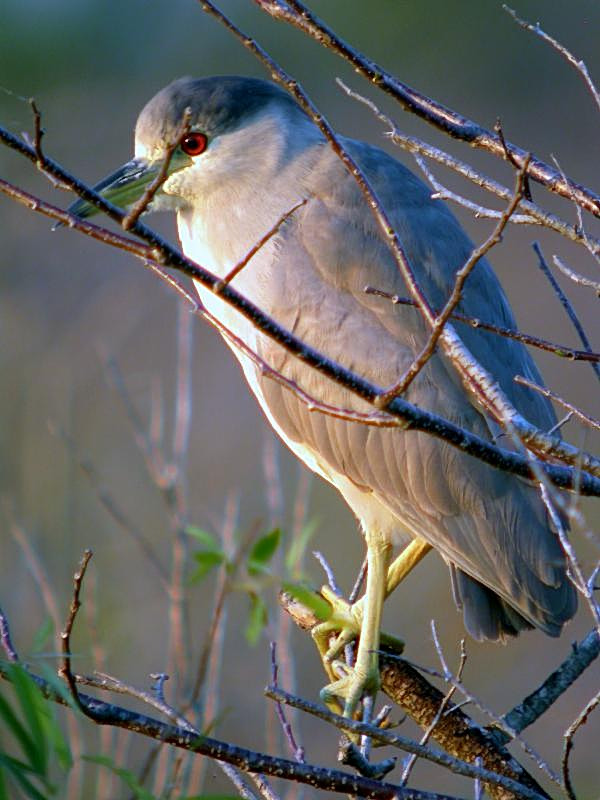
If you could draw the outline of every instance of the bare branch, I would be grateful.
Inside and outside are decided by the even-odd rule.
[[[593,352],[587,336],[569,300],[562,290],[551,271],[546,261],[538,242],[534,242],[532,246],[538,258],[538,266],[547,279],[572,323],[586,351]],[[591,366],[597,378],[600,380],[600,367],[596,362],[591,362]]]
[[[553,392],[544,387],[532,382],[520,375],[514,377],[515,382],[525,386],[560,404],[569,411],[569,414],[577,416],[583,423],[599,430],[600,430],[600,420],[594,418],[586,414],[576,407]]]
[[[402,133],[389,116],[384,113],[372,100],[350,89],[340,78],[335,80],[348,96],[367,106],[373,113],[388,129],[384,134],[394,143],[415,156],[422,155],[450,169],[470,181],[475,185],[499,197],[506,202],[510,202],[513,191],[478,171],[469,164],[417,138]],[[600,240],[583,234],[578,226],[572,225],[530,201],[523,198],[519,206],[524,214],[512,214],[511,223],[543,226],[585,247],[595,256],[600,254]],[[437,192],[444,198],[458,203],[470,209],[477,215],[500,218],[503,211],[488,209],[476,205],[443,187],[424,166],[423,161],[416,159]]]
[[[531,32],[538,36],[564,57],[569,63],[573,65],[584,81],[593,98],[598,110],[600,110],[600,93],[591,78],[584,62],[578,59],[563,45],[543,30],[538,23],[534,25],[520,18],[513,9],[504,4],[503,8],[514,20],[518,25],[526,30]]]
[[[146,212],[154,197],[164,184],[168,177],[168,172],[174,153],[180,145],[184,137],[190,132],[191,111],[188,107],[185,111],[177,132],[173,141],[166,146],[165,151],[165,155],[160,168],[156,176],[146,188],[139,200],[134,204],[123,218],[121,224],[124,230],[130,230],[138,220],[142,214]]]
[[[569,800],[577,800],[570,776],[569,759],[573,746],[573,738],[578,729],[587,722],[589,716],[600,704],[600,692],[587,703],[578,716],[565,732],[564,739],[564,747],[561,765],[565,789]]]
[[[333,792],[352,794],[374,800],[461,800],[454,796],[410,789],[391,784],[312,764],[303,764],[235,746],[207,736],[199,737],[183,729],[163,722],[143,714],[130,711],[122,707],[103,702],[84,693],[77,693],[79,704],[85,714],[99,723],[123,728],[176,747],[234,765],[245,772],[266,774]],[[67,705],[67,700],[42,678],[32,674],[32,678],[47,698],[62,705]],[[0,663],[0,677],[10,679],[7,669]],[[531,800],[546,800],[546,796],[533,794],[528,796]]]
[[[504,715],[503,720],[507,727],[519,733],[539,719],[576,680],[600,654],[600,636],[597,630],[592,629],[580,643],[575,643],[570,654],[556,670],[550,674],[542,684],[519,704]]]
[[[14,647],[11,639],[9,622],[1,607],[0,608],[0,643],[9,662],[17,663],[19,659],[17,652]]]
[[[246,267],[248,263],[258,251],[262,249],[266,243],[272,239],[279,231],[283,225],[297,210],[308,202],[308,198],[304,198],[295,204],[279,218],[275,224],[260,239],[248,252],[227,274],[227,275],[216,284],[214,291],[218,294],[226,286]]]
[[[461,300],[464,287],[469,275],[483,257],[496,245],[501,241],[503,233],[512,215],[515,211],[523,195],[525,187],[524,180],[529,161],[527,159],[517,177],[516,187],[512,199],[495,228],[489,236],[481,245],[474,249],[464,265],[456,272],[453,288],[443,309],[438,315],[434,314],[434,318],[428,340],[417,357],[396,384],[387,390],[380,398],[380,403],[384,407],[394,398],[403,394],[432,356],[443,333],[446,324],[454,312]]]
[[[399,102],[403,109],[413,113],[448,135],[489,152],[503,159],[507,151],[515,163],[521,167],[528,153],[520,147],[508,142],[503,145],[497,134],[404,84],[377,64],[364,56],[341,38],[298,0],[254,0],[259,7],[273,17],[298,27],[324,47],[332,51],[350,63],[363,77]],[[548,164],[533,156],[527,172],[529,176],[549,190],[569,199],[573,198],[581,207],[595,216],[600,216],[600,195],[566,178]],[[215,15],[214,5],[205,1],[199,0],[204,10]]]
[[[61,634],[63,659],[59,673],[66,681],[76,706],[85,714],[95,719],[94,714],[89,712],[79,695],[76,683],[76,679],[71,669],[71,650],[70,639],[74,623],[79,609],[81,605],[80,598],[81,587],[88,564],[92,556],[92,550],[85,550],[78,569],[75,573],[73,579],[73,593],[68,615],[65,625]]]
[[[506,328],[454,311],[450,317],[459,322],[494,333],[500,336],[516,340],[533,347],[538,348],[562,358],[574,361],[591,361],[600,362],[600,353],[573,349],[565,345],[548,341],[517,330]],[[409,298],[401,297],[371,286],[364,286],[365,293],[389,299],[393,304],[416,306],[415,301]]]
[[[553,262],[559,270],[577,284],[591,288],[600,296],[600,281],[594,281],[579,274],[566,265],[562,259],[555,255],[553,257]]]
[[[542,791],[538,792],[512,778],[487,769],[475,766],[445,753],[431,748],[395,733],[355,720],[336,714],[323,706],[312,703],[270,685],[265,691],[266,696],[276,701],[285,703],[321,719],[348,733],[368,735],[376,741],[408,752],[446,768],[455,773],[474,778],[478,777],[491,786],[498,786],[511,791],[510,797],[534,798],[538,800],[549,797]]]

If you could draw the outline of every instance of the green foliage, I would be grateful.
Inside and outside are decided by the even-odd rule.
[[[278,549],[281,539],[281,532],[279,528],[276,528],[258,539],[254,544],[249,555],[247,563],[247,567],[249,575],[257,575],[261,573],[268,573],[268,565]]]
[[[245,628],[245,635],[249,644],[254,645],[258,642],[261,633],[268,621],[267,607],[261,595],[249,592],[250,608],[247,624]]]
[[[57,790],[50,778],[50,768],[56,762],[65,773],[72,767],[72,760],[69,747],[56,721],[52,702],[46,699],[35,682],[22,666],[16,664],[8,664],[5,669],[15,698],[9,701],[9,684],[0,687],[0,733],[9,732],[14,746],[15,754],[9,754],[5,749],[4,739],[0,735],[0,800],[7,800],[15,794],[8,787],[19,788],[22,797],[41,800],[57,795]]]
[[[326,621],[331,616],[332,610],[328,602],[319,594],[305,584],[301,583],[296,583],[284,582],[282,586],[283,590],[289,594],[300,603],[312,611],[319,620]]]
[[[214,536],[210,533],[196,526],[187,526],[186,533],[202,544],[202,548],[194,552],[193,557],[197,564],[196,568],[189,579],[193,583],[199,582],[214,568],[223,564],[227,564],[227,560],[224,552]]]

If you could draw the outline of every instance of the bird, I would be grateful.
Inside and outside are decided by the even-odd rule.
[[[316,125],[288,92],[271,82],[239,75],[177,79],[154,95],[139,114],[135,128],[135,157],[95,187],[105,199],[129,209],[156,177],[171,146],[166,178],[144,212],[175,211],[180,244],[187,257],[224,279],[264,237],[265,241],[230,283],[278,323],[331,360],[380,386],[392,386],[413,362],[431,333],[416,307],[393,304],[388,297],[407,292],[391,250],[358,184]],[[353,713],[363,694],[375,692],[379,685],[378,654],[383,599],[431,548],[438,552],[449,568],[453,597],[474,640],[506,641],[523,630],[537,628],[555,638],[576,611],[576,592],[568,577],[566,558],[538,491],[532,483],[500,471],[423,432],[370,425],[320,412],[260,369],[239,341],[318,403],[361,413],[374,411],[368,403],[287,352],[215,293],[198,283],[201,304],[234,336],[225,338],[268,422],[301,462],[339,490],[358,521],[366,540],[368,566],[364,599],[351,606],[324,589],[334,611],[320,627],[320,650],[328,664],[352,635],[359,638],[354,666],[327,670],[332,682],[323,691],[324,699],[341,698],[345,714]],[[370,182],[393,225],[430,307],[441,310],[451,291],[458,271],[473,252],[473,244],[447,206],[406,166],[374,145],[341,136],[339,140]],[[463,324],[458,334],[471,353],[494,377],[521,415],[544,431],[553,428],[557,421],[549,400],[512,380],[517,373],[542,385],[538,368],[523,343]],[[437,349],[404,394],[406,400],[492,442],[499,435],[499,425],[465,388],[448,357]],[[465,285],[458,312],[506,328],[517,328],[508,300],[488,260],[480,259]],[[68,209],[82,219],[98,212],[94,206],[80,198]],[[342,633],[332,648],[323,643],[336,624]],[[381,290],[380,295],[365,292],[367,284]],[[393,548],[400,548],[400,555],[392,562]]]

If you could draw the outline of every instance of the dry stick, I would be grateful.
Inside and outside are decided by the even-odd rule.
[[[336,714],[324,706],[315,704],[290,694],[276,687],[270,686],[264,690],[267,697],[299,709],[335,726],[339,729],[350,733],[367,735],[377,741],[413,754],[419,757],[443,767],[456,774],[472,778],[480,778],[486,781],[488,790],[492,787],[498,787],[511,793],[494,794],[492,789],[492,797],[503,798],[534,798],[538,800],[549,797],[540,787],[533,787],[510,776],[504,762],[504,774],[488,768],[477,767],[461,759],[442,751],[431,748],[390,731]],[[438,692],[440,701],[433,713],[434,718],[444,697]],[[476,739],[476,726],[471,722],[473,729],[472,738]]]
[[[174,139],[165,149],[165,155],[159,171],[157,175],[147,187],[142,195],[126,214],[122,220],[121,224],[124,230],[130,230],[135,224],[140,217],[148,208],[154,197],[168,178],[168,171],[173,155],[190,129],[191,113],[191,108],[186,108]]]
[[[506,472],[530,479],[534,477],[529,460],[513,451],[505,450],[435,414],[416,407],[400,398],[396,398],[386,410],[389,414],[402,420],[404,429],[418,430],[442,439],[463,452]],[[262,332],[300,360],[373,405],[382,389],[327,358],[281,326],[237,291],[228,286],[221,294],[227,302],[249,320]],[[212,291],[219,279],[211,273],[184,256],[155,232],[138,221],[134,227],[134,233],[151,245],[151,249],[138,245],[138,251],[129,245],[125,248],[139,257],[152,269],[157,269],[149,258],[184,273]],[[600,496],[600,481],[590,471],[600,472],[587,457],[583,469],[579,463],[577,469],[544,463],[544,470],[554,485],[572,490],[576,487],[580,494]],[[68,173],[55,162],[45,157],[44,172],[59,178],[78,195],[118,222],[123,218],[124,213]],[[116,246],[117,239],[108,235],[104,238],[98,235],[99,228],[81,223],[75,216],[62,212],[58,214],[49,211],[47,203],[41,210],[38,199],[29,208],[61,220],[83,233],[93,232],[94,236]],[[0,141],[35,162],[35,154],[32,148],[4,129],[0,127]],[[23,203],[23,194],[0,183],[0,190]],[[177,282],[172,278],[171,285],[176,286]]]
[[[449,684],[456,687],[470,704],[471,703],[492,720],[495,725],[499,726],[503,733],[511,737],[511,741],[517,742],[527,755],[534,760],[539,769],[543,771],[557,784],[562,785],[559,776],[553,771],[545,760],[524,740],[517,733],[506,726],[504,719],[483,704],[477,697],[467,690],[460,678],[452,673],[446,662],[438,636],[434,620],[431,623],[432,636],[435,648],[442,666],[444,680]]]
[[[600,654],[600,636],[597,630],[592,629],[580,643],[575,643],[570,654],[557,669],[548,676],[541,685],[510,711],[503,716],[503,722],[510,729],[519,733],[539,719],[576,680]]]
[[[420,745],[426,745],[443,715],[448,707],[448,704],[456,690],[456,686],[451,686],[445,695],[435,716],[429,725],[420,741]],[[465,646],[465,640],[461,638],[460,647],[460,659],[458,668],[456,673],[458,680],[461,680],[467,658]],[[404,768],[401,781],[402,785],[406,785],[411,772],[417,760],[417,756],[413,754],[408,760]]]
[[[118,694],[122,694],[142,701],[165,715],[167,719],[179,727],[197,736],[201,735],[200,731],[195,728],[178,710],[165,701],[163,693],[139,689],[113,676],[96,670],[92,676],[74,674],[75,681],[79,684]],[[169,677],[164,674],[164,678]]]
[[[447,135],[489,152],[503,159],[509,154],[513,162],[521,166],[528,154],[525,150],[509,142],[503,143],[498,135],[404,84],[377,64],[364,56],[338,36],[333,30],[320,20],[303,4],[297,0],[255,0],[258,6],[268,14],[295,26],[313,38],[324,47],[332,51],[350,63],[359,74],[400,103],[403,109],[415,114]],[[533,156],[528,169],[528,176],[550,191],[575,201],[582,208],[595,216],[600,216],[600,196],[589,189],[567,178],[548,164]]]
[[[80,562],[79,568],[75,573],[73,577],[73,592],[69,611],[65,625],[61,633],[62,649],[63,656],[62,665],[59,669],[59,675],[65,679],[75,705],[86,715],[86,710],[79,696],[76,684],[76,678],[71,669],[71,652],[70,639],[77,614],[81,604],[80,599],[80,595],[82,584],[88,564],[92,556],[92,550],[86,549]]]
[[[464,265],[456,272],[453,288],[443,309],[439,314],[435,314],[428,340],[417,357],[396,384],[387,390],[381,397],[381,404],[385,407],[392,399],[403,394],[434,354],[441,336],[448,321],[460,302],[465,284],[470,274],[482,258],[495,246],[502,240],[503,233],[512,215],[516,211],[524,192],[524,181],[529,160],[526,159],[517,176],[516,185],[511,201],[503,213],[501,218],[492,232],[482,244],[474,249]]]
[[[9,662],[18,664],[19,660],[18,654],[13,645],[8,620],[1,607],[0,608],[0,644],[3,648]]]
[[[227,274],[227,275],[216,284],[214,291],[218,293],[234,279],[247,265],[254,255],[266,245],[279,231],[283,225],[297,210],[308,202],[308,198],[304,198],[283,214],[277,221],[261,238],[257,243],[253,245],[247,253]]]
[[[600,704],[600,691],[586,705],[564,734],[564,745],[561,763],[562,774],[566,792],[569,800],[577,800],[571,780],[569,764],[569,759],[573,746],[573,738],[578,729],[587,722],[589,716]]]
[[[579,274],[566,265],[558,256],[554,255],[553,260],[554,263],[560,271],[574,282],[578,284],[593,289],[600,296],[600,281],[595,281]]]
[[[372,112],[389,129],[383,134],[394,143],[413,155],[421,155],[437,162],[457,173],[479,187],[509,202],[513,193],[510,189],[478,171],[470,165],[439,149],[415,137],[409,136],[401,132],[390,117],[383,112],[372,100],[352,90],[340,79],[336,77],[336,82],[348,96],[367,106]],[[520,207],[524,214],[513,214],[510,221],[514,224],[540,225],[556,232],[568,239],[587,248],[595,256],[600,254],[600,239],[584,235],[578,227],[569,223],[527,199],[522,199]],[[452,192],[437,182],[428,170],[424,170],[435,189],[443,194],[445,199],[449,199],[474,211],[478,215],[500,218],[502,211],[488,209],[472,204],[463,197]]]
[[[568,410],[569,414],[577,417],[585,424],[600,430],[600,420],[588,415],[555,393],[542,386],[530,381],[522,376],[516,374],[514,381],[531,389],[556,402]]]
[[[504,4],[502,7],[513,19],[522,28],[533,33],[552,46],[558,52],[570,63],[572,64],[582,77],[598,108],[600,111],[600,93],[591,78],[584,62],[578,59],[563,45],[551,36],[541,29],[539,23],[532,24],[520,18],[513,9]]]
[[[534,242],[532,246],[537,256],[538,262],[538,266],[547,279],[567,314],[581,341],[586,351],[592,352],[592,348],[585,332],[570,302],[553,275],[546,261],[538,242]],[[590,362],[590,365],[599,381],[600,379],[600,365],[594,362]]]
[[[276,712],[291,753],[295,760],[301,763],[306,763],[304,747],[297,744],[292,727],[287,719],[281,703],[276,700],[275,705]],[[270,642],[271,660],[271,685],[278,689],[278,674],[277,651],[277,646],[276,642]]]
[[[440,719],[432,736],[446,752],[441,754],[442,758],[455,759],[473,764],[478,757],[482,757],[484,767],[493,773],[506,776],[521,783],[544,797],[549,797],[536,781],[504,747],[495,730],[493,734],[480,726],[455,705],[451,711]],[[427,672],[443,680],[444,676],[438,672],[414,666],[404,659],[382,650],[379,654],[382,691],[425,731],[436,716],[444,695],[425,678],[418,670]],[[279,601],[298,627],[309,632],[319,621],[314,612],[283,593]],[[320,716],[331,712],[299,699],[303,709]],[[488,786],[492,800],[513,800],[513,794],[508,796]],[[411,740],[406,740],[406,751],[418,752],[409,748],[420,747]],[[355,730],[359,733],[370,733],[367,726]],[[361,724],[340,717],[351,725]],[[373,738],[377,738],[380,732],[373,732]],[[419,754],[429,758],[419,749]]]
[[[340,793],[349,793],[374,800],[461,800],[455,796],[409,789],[390,784],[311,764],[301,764],[289,760],[274,757],[204,736],[199,738],[177,727],[140,713],[133,712],[125,708],[104,702],[83,693],[77,693],[78,704],[86,715],[99,724],[113,725],[183,749],[232,764],[248,773],[265,773],[282,779],[295,781],[317,788]],[[46,681],[39,676],[29,673],[46,698],[62,705],[68,705],[68,701]],[[10,680],[8,671],[0,661],[0,676]],[[545,798],[544,794],[531,800]]]
[[[572,582],[586,600],[598,632],[600,635],[600,605],[595,599],[593,581],[586,581],[583,571],[568,536],[563,520],[556,510],[555,505],[556,500],[552,495],[544,478],[540,474],[540,492],[553,526],[557,532],[563,550],[568,560],[568,573]]]
[[[519,341],[526,345],[534,347],[572,361],[591,361],[600,362],[600,353],[577,350],[562,344],[548,341],[516,330],[492,324],[475,317],[471,317],[455,311],[451,316],[455,321],[469,325],[474,328],[480,328],[502,337]],[[363,288],[365,293],[387,299],[396,304],[416,307],[414,299],[406,298],[368,285]]]
[[[357,183],[367,203],[396,262],[397,267],[427,324],[433,327],[435,316],[427,299],[407,258],[400,239],[378,197],[366,176],[353,158],[343,146],[332,128],[305,93],[296,80],[292,79],[257,42],[245,34],[222,12],[209,0],[198,0],[204,10],[213,16],[270,70],[271,76],[289,92],[317,126]],[[482,404],[499,423],[514,429],[525,446],[545,458],[550,455],[570,464],[575,464],[600,476],[600,461],[589,454],[582,454],[579,450],[555,435],[549,436],[527,421],[517,410],[493,377],[473,356],[448,322],[440,337],[440,342],[446,355],[457,370],[465,386],[477,402]],[[375,405],[381,409],[381,397],[384,392],[375,397]],[[516,160],[513,152],[507,150],[512,160]]]

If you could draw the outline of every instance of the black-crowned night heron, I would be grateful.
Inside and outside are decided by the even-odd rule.
[[[148,210],[175,210],[184,253],[223,278],[292,207],[305,200],[235,278],[232,284],[284,327],[327,356],[381,386],[394,385],[426,343],[428,330],[419,311],[364,292],[367,283],[392,294],[407,293],[399,271],[358,185],[316,127],[287,93],[268,82],[240,77],[215,77],[200,79],[181,78],[162,90],[142,110],[135,129],[135,159],[97,186],[106,198],[125,208],[137,200],[164,163],[166,148],[177,140],[186,117],[189,127],[169,165],[169,176]],[[293,393],[267,377],[229,340],[248,382],[269,422],[290,448],[308,467],[339,489],[362,526],[367,544],[368,569],[365,601],[351,608],[329,596],[336,609],[333,624],[361,631],[355,667],[329,686],[325,694],[343,697],[350,713],[363,691],[377,688],[379,631],[383,598],[432,546],[450,567],[455,600],[463,612],[466,628],[475,639],[500,640],[534,626],[555,637],[575,611],[577,597],[566,575],[564,556],[535,488],[423,433],[368,426],[311,410]],[[382,151],[359,141],[342,141],[367,176],[393,222],[431,307],[442,308],[453,286],[454,275],[472,253],[472,245],[448,209],[410,171]],[[265,360],[319,401],[345,409],[373,411],[365,402],[291,356],[212,292],[198,286],[202,304]],[[460,336],[476,358],[492,373],[521,414],[542,429],[550,429],[556,421],[549,401],[512,381],[517,372],[540,384],[540,376],[526,349],[518,342],[463,325]],[[499,429],[469,395],[445,355],[436,353],[406,392],[406,399],[490,440]],[[511,328],[516,327],[508,302],[489,264],[482,260],[470,276],[459,309],[465,314]],[[79,200],[70,210],[82,217],[96,210]],[[409,543],[390,568],[392,545]]]

